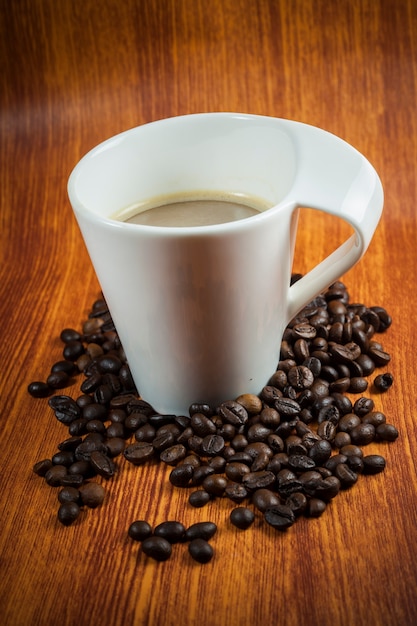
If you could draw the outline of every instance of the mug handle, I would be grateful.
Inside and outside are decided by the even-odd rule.
[[[295,201],[295,209],[306,207],[320,210],[339,217],[350,223],[355,232],[343,244],[289,288],[288,306],[287,313],[289,322],[303,308],[321,292],[338,279],[363,256],[372,238],[381,216],[384,198],[382,184],[375,170],[365,157],[343,140],[323,130],[297,122],[292,122],[295,126],[291,129],[295,142],[297,165],[297,174],[291,194]]]

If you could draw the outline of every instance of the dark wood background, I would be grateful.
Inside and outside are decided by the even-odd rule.
[[[0,615],[5,626],[185,625],[218,626],[232,625],[403,626],[417,624],[416,471],[416,312],[417,2],[407,0],[0,0],[1,125],[0,130],[1,261],[0,269],[1,439]],[[187,113],[224,110],[255,113],[295,119],[325,128],[351,143],[372,162],[383,180],[385,199],[384,215],[365,258],[343,278],[354,300],[387,307],[395,322],[381,340],[393,357],[389,367],[396,380],[388,394],[375,396],[376,405],[401,432],[395,444],[370,446],[387,457],[386,472],[363,480],[338,497],[319,520],[302,520],[283,535],[258,523],[244,534],[226,523],[232,503],[221,500],[199,511],[187,505],[187,494],[171,489],[165,472],[158,467],[125,468],[111,484],[106,503],[67,529],[56,521],[56,493],[31,471],[36,460],[52,455],[67,430],[53,418],[45,399],[33,400],[25,391],[30,380],[44,378],[61,354],[60,329],[69,326],[79,328],[99,290],[66,196],[68,173],[84,153],[105,138],[133,126],[164,117]],[[173,557],[165,563],[150,562],[125,535],[129,523],[140,516],[155,522],[176,518],[186,523],[208,518],[219,523],[214,561],[204,567],[191,562],[183,546],[175,546]],[[304,272],[345,236],[343,225],[305,211],[301,223],[294,270]],[[76,398],[78,385],[69,390]]]

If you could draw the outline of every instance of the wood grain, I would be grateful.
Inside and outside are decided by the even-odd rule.
[[[236,626],[257,625],[410,626],[417,621],[416,472],[415,292],[417,229],[416,217],[417,191],[417,4],[412,0],[124,0],[0,0],[0,78],[1,328],[0,615],[4,626],[165,625]],[[51,415],[46,400],[30,399],[25,388],[31,380],[45,377],[63,349],[58,336],[63,327],[80,327],[99,289],[66,196],[67,177],[79,158],[99,141],[130,127],[166,116],[217,110],[240,111],[289,118],[317,125],[343,137],[368,157],[382,177],[386,210],[365,258],[344,277],[353,300],[385,306],[395,319],[382,344],[392,355],[393,390],[374,400],[401,432],[397,443],[382,446],[388,464],[384,474],[364,478],[351,490],[339,495],[320,520],[300,520],[289,532],[280,535],[259,522],[245,534],[226,523],[232,504],[223,500],[198,511],[187,504],[187,494],[171,488],[163,469],[150,465],[139,469],[124,466],[110,486],[106,503],[67,529],[56,521],[56,493],[31,472],[34,462],[52,454],[67,432]],[[127,527],[135,517],[146,517],[153,523],[176,518],[187,524],[207,518],[219,524],[215,559],[205,567],[191,562],[183,545],[174,547],[174,556],[165,563],[150,562],[126,536]],[[300,226],[294,270],[303,272],[316,263],[345,233],[344,226],[305,210]],[[76,384],[69,392],[76,398]]]

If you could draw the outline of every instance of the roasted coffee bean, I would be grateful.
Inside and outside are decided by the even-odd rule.
[[[375,438],[375,427],[371,424],[361,423],[353,428],[349,433],[351,438],[352,443],[361,446],[366,445],[372,442]]]
[[[107,448],[105,444],[99,439],[88,438],[86,437],[82,443],[75,449],[75,459],[78,461],[90,461],[91,455],[94,452],[98,452],[106,454]]]
[[[372,474],[376,474],[381,472],[385,469],[386,463],[385,459],[383,456],[376,454],[370,454],[372,455],[367,455],[363,457],[363,473],[368,475]]]
[[[97,402],[93,402],[85,406],[82,410],[82,417],[88,420],[105,420],[107,417],[107,410],[105,406]]]
[[[285,502],[285,505],[290,508],[293,512],[295,516],[300,515],[306,511],[308,504],[308,499],[303,493],[299,492],[294,493],[289,495]]]
[[[226,422],[238,427],[245,424],[248,420],[248,413],[246,409],[240,404],[234,401],[228,401],[221,404],[218,409],[218,413],[220,417],[226,421]]]
[[[242,530],[248,529],[253,523],[255,519],[255,515],[252,510],[246,507],[237,507],[231,511],[230,516],[230,520],[233,525]]]
[[[394,379],[392,374],[388,373],[384,373],[379,375],[375,377],[373,384],[376,389],[381,392],[385,392],[392,386]]]
[[[369,355],[366,354],[362,354],[356,359],[356,363],[360,368],[363,376],[368,376],[372,374],[375,370],[375,366],[376,367],[374,362]]]
[[[78,445],[82,442],[82,438],[79,436],[71,436],[58,444],[58,449],[62,451],[74,451]]]
[[[336,426],[329,421],[324,421],[318,426],[317,430],[317,434],[324,440],[331,442],[333,441],[336,435]]]
[[[346,432],[341,431],[336,433],[335,437],[332,443],[335,448],[342,448],[342,447],[351,443],[351,439],[349,434]]]
[[[316,328],[311,325],[307,323],[298,323],[292,327],[292,332],[293,336],[297,338],[301,338],[310,340],[315,338],[317,333]]]
[[[99,506],[103,503],[106,493],[104,488],[101,484],[94,482],[87,482],[80,486],[79,490],[81,502],[86,506],[90,508],[95,508]]]
[[[76,474],[74,473],[70,474],[69,472],[64,476],[62,477],[61,482],[61,486],[72,486],[77,488],[81,485],[83,484],[84,478],[81,474]]]
[[[364,464],[362,456],[357,456],[353,455],[349,457],[348,456],[346,463],[350,469],[354,472],[358,474],[362,473],[364,466]]]
[[[363,417],[374,409],[374,402],[371,398],[361,397],[355,401],[353,408],[353,412],[360,417]]]
[[[198,485],[202,484],[206,477],[213,475],[215,472],[213,467],[206,463],[194,468],[193,478],[191,484],[194,485]]]
[[[327,505],[325,501],[318,498],[311,498],[308,503],[307,508],[309,517],[316,518],[321,516],[325,512]]]
[[[327,502],[337,496],[339,492],[341,487],[340,480],[335,476],[329,476],[324,478],[323,478],[322,482],[317,486],[315,493],[316,497],[322,499]]]
[[[305,366],[303,362],[308,358],[310,353],[309,348],[309,343],[306,339],[300,338],[295,341],[293,348],[294,354],[297,361],[298,362]]]
[[[217,531],[217,526],[214,522],[204,521],[202,522],[196,522],[186,529],[183,539],[186,541],[191,541],[195,539],[203,539],[207,541],[211,539]]]
[[[69,450],[65,451],[64,449],[64,451],[60,451],[56,453],[52,456],[52,463],[55,465],[63,465],[67,467],[69,467],[75,460],[75,455],[73,451]]]
[[[249,443],[257,442],[266,441],[269,436],[272,432],[271,428],[266,426],[261,422],[251,425],[247,430],[247,439]]]
[[[185,458],[187,451],[184,445],[180,444],[175,444],[163,450],[160,454],[160,460],[164,462],[169,465],[176,465],[180,461]]]
[[[311,370],[301,364],[300,366],[291,367],[287,375],[289,384],[293,387],[298,390],[303,390],[311,387],[314,381],[314,376]]]
[[[397,439],[399,435],[398,431],[394,425],[386,423],[380,424],[376,427],[376,438],[381,441],[393,442]]]
[[[334,406],[338,409],[341,416],[346,414],[352,412],[353,408],[352,403],[349,397],[344,395],[343,393],[336,392],[332,392],[331,396],[332,396],[334,402]]]
[[[209,458],[208,462],[209,466],[213,468],[215,473],[223,473],[227,464],[227,460],[222,456],[214,456],[210,458]]]
[[[194,473],[194,468],[189,464],[183,464],[175,467],[171,472],[169,476],[169,480],[173,486],[185,488],[189,486],[193,477]]]
[[[156,433],[155,427],[148,423],[145,423],[136,430],[134,434],[136,441],[142,441],[150,443],[154,441]],[[136,413],[131,415],[137,415]],[[126,420],[126,421],[130,418],[127,418]],[[126,422],[125,425],[126,427]]]
[[[316,466],[323,465],[329,458],[332,452],[332,448],[330,442],[326,440],[319,440],[309,449],[308,453],[309,457],[313,460]]]
[[[274,506],[267,509],[264,514],[264,518],[267,523],[277,530],[285,530],[294,524],[295,520],[295,516],[293,511],[290,507],[286,505],[279,504]]]
[[[107,434],[107,430],[105,425],[103,421],[97,420],[87,420],[86,429],[87,433],[91,433],[95,432],[96,433]]]
[[[188,500],[190,505],[196,508],[200,508],[206,505],[210,501],[212,496],[207,491],[203,490],[198,490],[191,493]]]
[[[81,510],[78,504],[73,501],[68,501],[70,502],[65,502],[61,504],[58,510],[58,519],[64,526],[68,526],[75,522],[78,517],[79,517]]]
[[[57,419],[62,423],[67,425],[69,424],[81,416],[81,411],[78,405],[71,397],[62,395],[60,396],[54,396],[49,399],[48,403],[54,412]]]
[[[338,423],[338,431],[345,432],[349,433],[354,428],[361,424],[361,420],[358,415],[352,413],[348,413],[341,418]]]
[[[337,466],[337,465],[346,463],[347,459],[347,456],[343,454],[339,453],[334,455],[329,458],[323,466],[327,469],[333,474]]]
[[[334,468],[334,473],[335,477],[339,480],[342,488],[346,489],[351,487],[357,482],[358,478],[358,474],[351,469],[346,463],[340,463]]]
[[[92,397],[86,394],[82,394],[76,399],[76,403],[81,410],[87,405],[92,403],[93,401]]]
[[[208,417],[212,416],[214,413],[213,409],[208,404],[204,403],[194,403],[190,405],[189,410],[189,415],[191,416],[196,413],[201,413]]]
[[[44,477],[47,484],[53,487],[61,486],[61,482],[63,477],[68,473],[67,467],[60,465],[54,465],[45,473]]]
[[[92,467],[89,461],[85,460],[78,460],[73,463],[68,469],[68,474],[82,475],[84,478],[88,478],[94,476],[95,472]]]
[[[103,405],[107,405],[110,401],[113,396],[113,392],[110,386],[106,384],[102,384],[95,390],[93,398],[95,402]]]
[[[80,505],[80,491],[76,488],[71,486],[67,486],[60,490],[58,494],[58,501],[62,504],[66,502],[75,502]]]
[[[296,472],[302,472],[310,470],[316,466],[314,459],[309,456],[305,454],[290,454],[288,461],[289,468]]]
[[[227,480],[222,476],[215,474],[211,474],[213,475],[206,476],[202,483],[203,488],[211,495],[214,496],[219,497],[223,495],[227,485]]]
[[[388,364],[391,358],[389,354],[381,349],[375,346],[376,345],[371,345],[368,351],[368,354],[373,361],[378,367],[382,367]]]
[[[153,533],[155,537],[162,537],[168,541],[172,544],[180,542],[183,540],[186,529],[182,523],[178,521],[165,521],[155,526]]]
[[[154,449],[151,443],[145,442],[136,442],[138,443],[131,444],[126,447],[123,454],[127,461],[128,461],[134,465],[141,465],[145,463],[154,456]]]
[[[379,319],[379,332],[383,332],[387,330],[391,326],[392,322],[392,318],[388,313],[385,308],[378,306],[373,306],[369,308],[373,311],[373,312],[377,314]]]
[[[92,451],[90,457],[90,463],[93,468],[96,472],[98,474],[104,478],[107,479],[111,478],[114,474],[116,470],[115,463],[107,455],[100,451]]]
[[[387,423],[386,422],[386,418],[385,414],[379,411],[369,411],[371,412],[365,414],[362,418],[362,423],[367,424],[372,424],[376,429],[379,425]]]
[[[123,364],[121,360],[117,356],[113,355],[107,355],[109,354],[100,356],[96,359],[98,370],[101,374],[109,373],[114,374],[118,373]]]
[[[80,387],[81,391],[85,394],[93,393],[98,387],[101,383],[102,382],[102,378],[101,374],[97,373],[95,373],[90,376],[84,380]]]
[[[48,471],[52,468],[53,464],[51,459],[44,459],[34,464],[33,469],[34,473],[42,477],[44,477]]]
[[[219,435],[215,434],[211,434],[204,437],[201,443],[201,450],[204,455],[209,456],[215,456],[222,453],[225,446],[225,442],[223,438]]]
[[[188,549],[189,553],[194,560],[202,564],[206,564],[212,559],[214,555],[214,551],[211,545],[205,540],[200,538],[197,538],[192,540],[189,544]]]
[[[216,433],[216,426],[213,421],[203,414],[199,413],[194,413],[191,417],[190,422],[190,426],[192,429],[193,433],[203,438],[208,435]]]
[[[59,371],[51,372],[48,376],[46,380],[48,387],[55,390],[64,388],[68,386],[70,382],[70,378],[68,374],[63,370],[57,370]]]
[[[249,496],[248,491],[242,483],[238,483],[231,481],[227,483],[224,493],[226,497],[236,503],[240,503],[244,501]]]
[[[271,377],[269,381],[268,380],[268,384],[275,388],[282,391],[285,387],[287,384],[287,374],[282,370],[277,370]]]
[[[76,330],[71,328],[66,328],[61,331],[60,336],[61,341],[65,342],[63,343],[68,343],[72,341],[80,341],[82,338],[81,334]]]
[[[270,471],[264,470],[265,471],[250,472],[242,477],[242,483],[245,488],[250,492],[263,488],[267,488],[274,484],[276,479],[274,474]]]
[[[172,552],[172,546],[165,538],[156,536],[152,536],[145,538],[142,542],[141,547],[144,554],[149,557],[157,561],[165,561],[171,556]]]
[[[278,412],[282,418],[291,418],[296,416],[300,413],[301,409],[300,405],[294,400],[287,398],[282,397],[278,398],[274,402],[274,407]]]
[[[236,462],[232,461],[226,465],[225,470],[225,474],[228,479],[235,482],[241,482],[244,475],[250,473],[250,469],[248,465],[244,463],[240,462]]]
[[[350,379],[350,386],[345,390],[351,393],[362,393],[367,389],[368,385],[368,381],[364,378],[361,376],[355,376]]]
[[[51,393],[51,389],[48,384],[42,381],[32,381],[28,386],[28,391],[31,396],[37,398],[43,398],[49,396]]]
[[[355,342],[351,342],[344,345],[336,344],[330,346],[330,352],[334,359],[336,363],[349,364],[360,356],[361,350],[359,346]]]
[[[277,493],[272,490],[264,488],[260,488],[262,489],[258,489],[252,493],[251,500],[255,507],[262,512],[266,512],[266,509],[270,508],[280,503],[280,499]]]
[[[63,350],[63,355],[64,359],[70,361],[75,362],[84,352],[84,344],[80,341],[75,340],[73,341],[67,342]]]
[[[135,541],[142,541],[146,539],[152,535],[152,528],[148,522],[144,520],[136,520],[129,525],[128,532],[128,536]]]
[[[262,409],[262,403],[261,399],[257,396],[253,394],[244,394],[236,398],[236,402],[244,407],[249,415],[255,414],[259,414]]]

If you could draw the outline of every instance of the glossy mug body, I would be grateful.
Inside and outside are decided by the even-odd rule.
[[[369,245],[383,209],[382,184],[370,163],[350,145],[323,130],[300,123],[268,117],[226,113],[208,113],[171,118],[133,128],[100,144],[81,159],[70,176],[68,187],[70,201],[123,346],[139,393],[159,412],[187,414],[191,402],[205,402],[214,405],[246,393],[259,393],[277,367],[283,330],[290,320],[314,297],[356,263]],[[113,219],[117,212],[135,203],[162,195],[202,193],[242,194],[262,199],[270,208],[244,220],[206,226],[171,227],[130,224]],[[305,205],[340,216],[354,226],[354,235],[291,288],[290,279],[295,242],[298,208]]]

